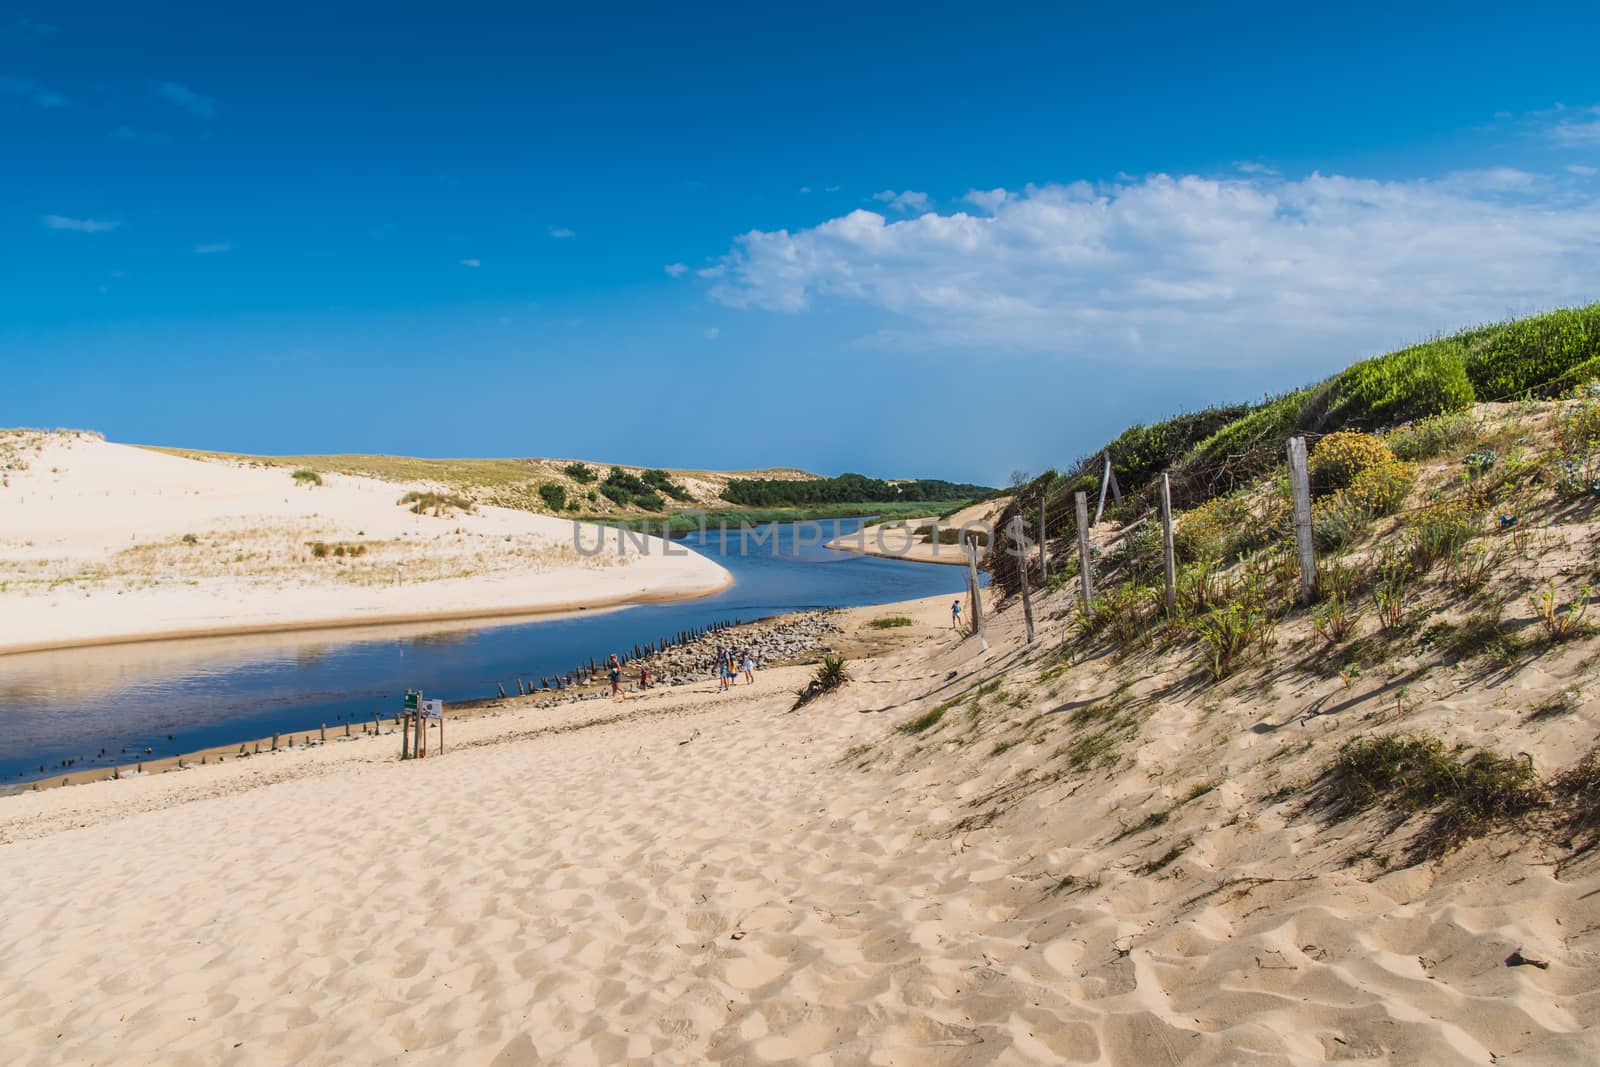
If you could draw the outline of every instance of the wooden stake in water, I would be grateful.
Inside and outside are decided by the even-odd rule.
[[[1171,512],[1170,489],[1170,481],[1168,473],[1163,473],[1161,477],[1160,497],[1165,581],[1165,595],[1166,607],[1169,617],[1174,616],[1176,609],[1176,575],[1174,529]]]
[[[1300,570],[1299,600],[1302,604],[1310,603],[1314,599],[1316,577],[1310,494],[1307,466],[1307,451],[1304,437],[1294,437],[1289,440],[1287,449],[1293,500],[1293,512]]]
[[[1080,604],[1086,610],[1094,595],[1091,562],[1087,503],[1086,492],[1080,491],[1075,494],[1075,500],[1080,563]]]

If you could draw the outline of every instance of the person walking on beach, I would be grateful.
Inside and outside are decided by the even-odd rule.
[[[721,690],[725,691],[729,689],[732,676],[731,657],[727,648],[720,643],[716,646],[717,664]]]
[[[611,688],[612,699],[617,700],[622,699],[621,679],[621,665],[616,653],[612,653],[608,658],[607,664]]]
[[[952,627],[958,631],[961,629],[961,607],[959,598],[952,603]]]
[[[647,664],[641,661],[640,668],[640,678],[639,682],[641,691],[649,690],[649,674]]]
[[[754,675],[755,661],[752,651],[747,647],[743,653],[742,662],[741,666],[747,683],[753,685],[754,681]]]

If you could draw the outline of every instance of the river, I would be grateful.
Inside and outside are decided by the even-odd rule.
[[[514,692],[516,679],[556,675],[592,658],[718,621],[755,619],[799,610],[867,605],[958,592],[963,588],[962,568],[858,555],[825,549],[812,542],[818,525],[824,540],[859,529],[861,518],[757,527],[753,534],[712,529],[673,542],[715,558],[734,575],[735,585],[709,598],[514,621],[436,623],[156,642],[0,656],[0,786],[282,734],[299,733],[394,712],[408,687],[448,701],[496,696],[498,682]]]

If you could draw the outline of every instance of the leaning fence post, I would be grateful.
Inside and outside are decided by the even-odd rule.
[[[1176,571],[1174,529],[1171,512],[1170,485],[1169,475],[1164,472],[1161,477],[1160,497],[1165,581],[1165,597],[1166,607],[1169,617],[1174,616],[1176,612]]]
[[[406,715],[402,717],[401,727],[402,737],[402,750],[401,759],[406,760],[410,759],[410,716]]]
[[[1293,437],[1288,442],[1287,450],[1293,499],[1293,512],[1300,570],[1299,600],[1303,603],[1309,603],[1314,599],[1316,578],[1311,506],[1305,437]]]
[[[1080,561],[1080,601],[1082,606],[1086,611],[1094,595],[1091,565],[1087,501],[1085,491],[1077,491],[1075,497],[1077,527]]]
[[[1027,641],[1032,644],[1034,638],[1034,619],[1027,573],[1028,566],[1027,549],[1022,518],[1020,514],[1012,516],[1011,533],[1018,567]]]

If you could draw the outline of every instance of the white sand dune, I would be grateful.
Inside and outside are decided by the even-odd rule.
[[[286,469],[188,459],[77,434],[9,435],[7,458],[26,467],[7,471],[0,493],[0,652],[119,640],[518,614],[644,600],[699,596],[727,586],[728,574],[714,562],[656,537],[619,545],[617,535],[557,518],[484,506],[469,513],[417,514],[396,502],[411,486],[354,476],[325,475],[321,487],[299,487]],[[316,541],[330,546],[325,557],[312,554]],[[360,555],[337,554],[359,544]]]
[[[395,737],[366,738],[146,778],[60,789],[0,800],[0,1061],[17,1064],[1045,1064],[1580,1063],[1600,1061],[1600,865],[1530,840],[1490,837],[1437,864],[1386,871],[1362,852],[1378,826],[1358,819],[1333,829],[1292,801],[1264,801],[1276,781],[1305,774],[1304,737],[1361,728],[1350,715],[1265,733],[1247,725],[1288,721],[1320,693],[1241,691],[1159,705],[1118,768],[1065,774],[1050,753],[1077,734],[1065,713],[1116,685],[1105,662],[1053,673],[1049,657],[1023,658],[1015,610],[995,620],[987,655],[943,629],[943,597],[894,609],[917,617],[919,644],[856,666],[854,683],[789,714],[803,667],[761,673],[756,686],[721,696],[710,683],[632,700],[537,711],[511,700],[500,716],[453,723],[445,755],[402,765]],[[1419,714],[1473,731],[1500,714],[1490,701],[1466,697]],[[942,705],[944,719],[919,735],[894,729]],[[1193,783],[1220,775],[1216,789],[1177,805]],[[1125,832],[1171,804],[1167,825]],[[1549,967],[1505,965],[1516,948]]]

